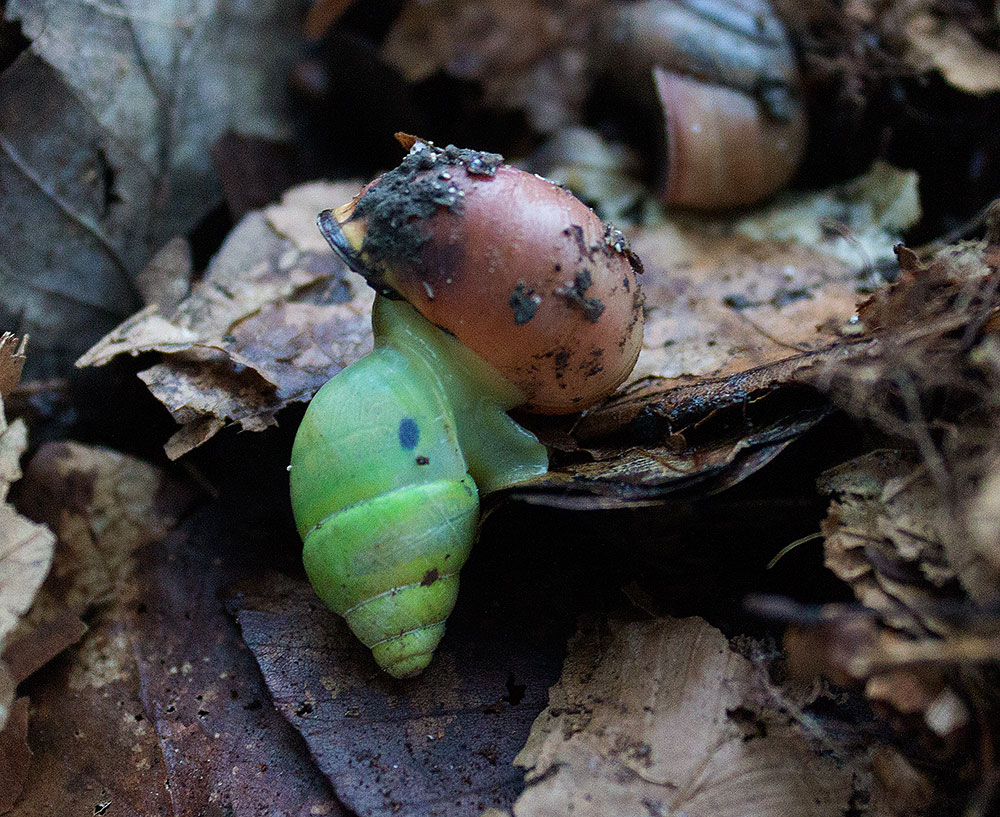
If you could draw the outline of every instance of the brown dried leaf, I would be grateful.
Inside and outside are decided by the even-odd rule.
[[[935,612],[947,598],[962,602],[955,573],[948,562],[939,528],[942,523],[937,491],[923,467],[897,451],[877,451],[826,472],[820,479],[820,489],[834,497],[822,526],[827,566],[852,588],[860,602],[879,613],[888,626],[915,636],[946,636],[954,630]]]
[[[159,351],[167,355],[163,362],[139,375],[183,427],[167,445],[173,459],[210,438],[229,421],[251,431],[273,426],[275,413],[291,402],[307,401],[331,376],[372,348],[369,315],[373,294],[360,277],[346,269],[333,255],[315,226],[315,215],[324,208],[350,199],[357,191],[357,183],[313,183],[289,190],[280,204],[247,215],[231,233],[206,274],[185,299],[167,312],[152,304],[119,326],[78,361],[78,366],[102,365],[118,354]]]
[[[0,399],[6,400],[19,382],[22,370],[26,359],[25,352],[28,340],[26,335],[19,343],[18,338],[9,332],[4,332],[0,337]]]
[[[919,216],[915,176],[881,164],[862,177],[818,193],[787,195],[752,215],[727,220],[676,216],[663,226],[629,232],[633,246],[647,268],[642,280],[647,312],[644,346],[634,374],[676,378],[686,375],[723,376],[772,363],[796,353],[819,349],[855,334],[850,322],[862,293],[881,281],[876,268],[888,259],[902,229],[912,225]]]
[[[476,817],[488,806],[509,808],[521,789],[521,776],[510,764],[529,732],[532,721],[545,704],[547,687],[556,680],[566,638],[572,630],[574,578],[567,570],[557,570],[547,549],[504,542],[495,548],[479,545],[476,563],[463,568],[460,601],[448,621],[448,631],[428,669],[419,677],[400,682],[383,674],[343,621],[322,606],[308,582],[271,574],[240,585],[231,605],[246,642],[259,663],[275,706],[300,733],[341,800],[358,814]]]
[[[45,525],[23,520],[15,526],[2,520],[16,516],[10,506],[0,506],[0,530],[20,531],[24,538],[19,551],[0,555],[0,627],[0,646],[14,686],[82,636],[86,629],[80,618],[93,602],[110,598],[134,571],[134,549],[163,536],[190,501],[192,492],[180,489],[157,468],[113,451],[70,443],[49,443],[42,446],[27,466],[21,486],[21,509]],[[52,560],[57,537],[57,556]]]
[[[115,595],[117,587],[127,583],[136,567],[134,552],[147,543],[162,539],[193,500],[191,489],[183,487],[157,467],[109,449],[68,442],[44,444],[25,468],[22,506],[27,514],[48,524],[59,539],[59,548],[47,589],[58,602],[57,606],[82,614],[94,601]]]
[[[27,741],[28,727],[28,697],[18,698],[10,710],[10,715],[5,727],[0,727],[0,778],[4,783],[0,790],[0,814],[7,814],[12,808],[22,792],[32,753]]]
[[[651,412],[633,425],[614,428],[608,439],[593,438],[586,449],[575,449],[573,454],[552,457],[549,473],[521,482],[506,493],[524,501],[561,508],[589,509],[631,507],[661,503],[670,495],[681,490],[718,491],[741,481],[776,457],[784,448],[823,419],[827,409],[816,405],[814,395],[804,395],[775,419],[763,408],[746,410],[746,394],[728,392],[729,403],[710,408],[697,397],[687,405],[693,416],[688,417],[689,424],[678,423],[674,431],[664,431]],[[744,422],[734,426],[723,421],[727,411],[741,414]],[[621,446],[622,440],[628,440],[628,447]]]
[[[7,664],[14,684],[20,684],[68,647],[78,642],[87,631],[87,627],[80,617],[79,613],[67,608],[55,606],[45,585],[43,585],[35,604],[13,633],[3,653],[3,659]]]
[[[383,56],[411,82],[419,82],[439,71],[460,79],[482,82],[486,104],[526,111],[533,126],[544,133],[579,120],[581,107],[589,87],[591,66],[588,51],[596,16],[602,4],[597,0],[558,0],[554,3],[531,0],[514,4],[495,0],[412,0],[406,4],[383,44]]]
[[[298,817],[313,814],[340,815],[339,806],[306,756],[295,734],[266,703],[266,691],[221,602],[224,586],[255,568],[264,553],[274,559],[273,536],[256,531],[254,523],[237,521],[216,506],[188,519],[183,529],[160,542],[192,499],[190,489],[171,481],[161,470],[114,452],[67,443],[44,446],[26,469],[25,492],[60,531],[60,547],[55,567],[32,614],[51,601],[45,621],[25,637],[38,639],[47,627],[59,630],[59,616],[88,607],[90,630],[62,661],[33,681],[33,706],[29,740],[35,752],[24,791],[12,814],[29,817],[49,811],[94,813],[112,802],[117,813],[129,815],[220,813],[250,814],[273,810]],[[31,655],[24,653],[24,669],[29,669]]]
[[[910,250],[900,250],[900,281],[880,291],[859,309],[860,329],[873,337],[864,355],[843,358],[811,374],[809,380],[850,413],[873,422],[887,434],[906,444],[914,453],[913,465],[924,470],[910,490],[925,492],[913,502],[924,509],[915,516],[935,531],[948,570],[936,579],[940,585],[954,572],[967,594],[983,605],[1000,598],[1000,579],[997,529],[990,527],[989,497],[981,490],[989,485],[1000,447],[996,418],[1000,405],[1000,352],[994,327],[1000,308],[1000,249],[981,241],[961,243],[944,249],[924,264]],[[934,559],[924,559],[925,579],[939,569]]]
[[[939,70],[948,83],[967,93],[983,95],[1000,90],[1000,52],[986,48],[971,35],[964,19],[941,20],[929,13],[917,13],[907,23],[904,34],[908,47],[904,58],[919,71]]]
[[[560,682],[550,692],[550,708],[537,719],[527,745],[515,762],[527,768],[527,789],[514,806],[516,817],[571,813],[579,815],[689,814],[693,817],[723,817],[727,815],[842,815],[853,799],[852,770],[817,752],[794,722],[795,707],[786,708],[761,671],[731,649],[724,636],[699,618],[584,625],[572,640]]]

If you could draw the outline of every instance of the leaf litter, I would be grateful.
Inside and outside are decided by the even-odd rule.
[[[995,613],[1000,593],[999,531],[995,494],[998,441],[996,419],[1000,361],[996,340],[1000,279],[996,209],[989,216],[985,239],[948,246],[923,260],[910,250],[900,249],[900,281],[875,293],[858,311],[865,332],[875,340],[860,357],[839,361],[814,374],[814,382],[840,406],[874,426],[896,447],[869,452],[821,475],[819,487],[832,498],[822,529],[826,565],[851,588],[859,604],[804,609],[786,600],[768,602],[771,615],[794,624],[785,641],[791,664],[804,672],[821,671],[845,684],[862,688],[876,710],[896,727],[902,753],[894,758],[891,774],[913,791],[928,790],[981,804],[992,798],[989,766],[998,738],[995,727],[1000,702],[991,679],[1000,650],[1000,626]]]
[[[584,507],[620,507],[632,501],[660,501],[679,486],[724,489],[759,469],[824,417],[828,410],[805,373],[838,358],[858,354],[872,341],[857,337],[852,322],[859,294],[879,280],[874,266],[848,262],[840,249],[825,252],[798,242],[795,235],[749,237],[730,228],[680,220],[636,231],[636,242],[651,268],[645,280],[651,340],[643,350],[647,376],[569,429],[540,429],[556,442],[555,472],[517,490],[518,496],[565,507],[574,489],[593,494],[596,482],[610,486],[606,495]],[[504,687],[495,670],[497,654],[506,653],[512,683],[537,691],[556,680],[558,655],[541,660],[537,645],[513,646],[523,634],[517,619],[494,640],[465,632],[478,617],[460,602],[438,660],[425,677],[401,690],[374,674],[369,659],[331,614],[318,605],[306,582],[276,576],[242,584],[231,605],[278,709],[303,736],[316,762],[333,784],[339,798],[360,813],[390,814],[406,805],[412,813],[432,813],[449,803],[450,813],[478,814],[485,807],[512,808],[523,782],[509,766],[543,700],[533,710],[483,707],[483,689]],[[185,427],[167,447],[173,456],[204,440],[228,422],[246,416],[245,428],[264,427],[283,400],[305,399],[347,360],[326,369],[301,395],[285,385],[275,350],[287,349],[289,333],[309,351],[319,327],[363,339],[352,348],[358,355],[367,341],[367,304],[348,301],[349,323],[341,324],[344,303],[310,305],[316,322],[304,340],[272,321],[255,324],[242,347],[235,338],[244,324],[295,304],[299,286],[309,293],[322,277],[354,295],[365,293],[343,269],[315,274],[294,261],[284,267],[273,260],[327,252],[312,222],[316,207],[347,199],[355,191],[314,185],[288,192],[283,203],[245,217],[201,280],[167,316],[153,305],[120,327],[81,358],[81,365],[104,363],[118,353],[161,352],[164,361],[141,375]],[[657,338],[663,322],[685,321],[695,353],[677,361]],[[886,229],[899,229],[898,210],[871,205],[840,231],[827,231],[832,245],[870,219],[886,218]],[[229,296],[227,273],[250,268],[245,298]],[[819,761],[806,741],[792,742],[802,754],[788,751],[789,769]],[[824,803],[847,804],[855,794],[849,781]],[[828,221],[829,211],[818,207],[803,223]],[[766,229],[787,229],[788,219],[772,219]]]
[[[23,353],[25,341],[18,344],[17,339],[6,332],[0,340],[0,380],[6,390],[0,393],[0,731],[7,721],[19,679],[10,669],[10,641],[19,622],[30,608],[52,562],[55,540],[50,530],[20,514],[9,502],[8,495],[12,484],[22,478],[20,459],[27,446],[27,428],[20,418],[8,423],[3,407],[3,400],[17,384],[24,361]]]
[[[13,0],[4,5],[4,19],[18,22],[31,44],[0,77],[0,176],[3,180],[5,229],[0,247],[0,279],[4,294],[3,322],[35,335],[35,376],[52,376],[87,348],[98,336],[140,306],[133,276],[168,239],[192,229],[222,198],[209,150],[227,128],[274,137],[289,131],[281,110],[285,77],[294,53],[294,28],[282,2],[242,4],[219,0],[207,3],[110,3]]]
[[[18,626],[18,650],[3,654],[13,678],[28,678],[12,711],[16,730],[0,736],[0,759],[23,771],[27,739],[44,753],[18,813],[37,814],[51,801],[92,813],[342,812],[324,778],[358,811],[454,810],[452,794],[468,812],[532,814],[554,800],[587,809],[617,786],[635,813],[666,813],[675,804],[727,814],[736,784],[782,813],[876,813],[883,804],[855,747],[856,777],[821,718],[810,733],[797,694],[773,680],[783,668],[740,657],[719,632],[698,619],[605,620],[609,597],[559,599],[583,554],[532,563],[524,579],[497,586],[498,563],[522,561],[517,545],[559,540],[540,530],[484,539],[462,580],[468,585],[429,685],[391,691],[299,578],[261,572],[260,565],[296,559],[297,541],[210,505],[171,532],[177,513],[152,524],[150,537],[125,535],[127,557],[84,542],[104,522],[85,521],[71,490],[46,492],[45,484],[88,483],[94,462],[72,445],[48,450],[23,500],[67,507],[67,565],[56,564],[67,604],[46,615],[47,584]],[[902,250],[899,285],[887,253],[909,223],[914,177],[882,167],[854,186],[787,199],[727,223],[643,210],[644,227],[630,231],[646,260],[649,338],[636,379],[625,392],[577,421],[536,426],[553,451],[555,471],[513,496],[557,508],[516,507],[530,519],[569,520],[559,509],[658,505],[687,554],[705,546],[679,509],[696,494],[717,517],[732,506],[713,502],[718,491],[784,474],[778,455],[824,430],[835,412],[857,418],[858,436],[880,448],[821,475],[818,488],[830,496],[821,554],[859,602],[818,607],[772,598],[770,612],[786,623],[789,666],[822,671],[866,696],[880,720],[870,764],[896,813],[913,813],[996,775],[996,601],[1000,482],[995,431],[996,240],[951,248],[936,259]],[[227,426],[265,430],[369,342],[366,309],[339,271],[312,278],[250,292],[214,265],[199,283],[185,239],[175,238],[134,278],[133,273],[218,199],[215,181],[151,167],[97,84],[86,60],[107,45],[105,24],[120,21],[142,55],[195,30],[123,7],[19,1],[6,6],[35,41],[0,82],[8,201],[45,221],[44,229],[12,208],[13,240],[30,236],[54,252],[55,265],[27,282],[23,269],[0,268],[16,287],[9,302],[40,326],[44,359],[67,359],[92,325],[108,326],[146,302],[148,308],[110,336],[103,351],[163,356],[141,375],[183,426],[167,452],[180,457]],[[525,113],[540,133],[575,119],[589,79],[584,44],[594,3],[407,3],[382,52],[417,84],[441,75],[484,84],[487,102]],[[875,31],[901,39],[910,64],[974,95],[995,87],[993,35],[979,24],[956,25],[971,6],[920,1],[883,10],[861,3],[837,13],[861,20],[899,13],[900,24],[864,27],[876,52]],[[225,247],[236,268],[296,252],[327,254],[308,214],[278,207],[249,215],[246,247]],[[282,25],[232,42],[255,62],[233,73],[284,79],[283,53],[262,47]],[[531,763],[527,792],[508,762],[548,698],[522,759]],[[601,193],[633,215],[644,205],[634,186],[611,184]],[[191,75],[210,84],[228,49],[214,42]],[[819,804],[786,800],[794,776],[820,783]],[[698,778],[675,735],[711,744]],[[241,592],[229,602],[257,663],[241,644],[218,599],[236,581]],[[596,608],[600,618],[584,618],[559,676],[561,649],[579,611]],[[97,269],[96,288],[82,293],[57,273]],[[93,49],[66,49],[72,32],[94,23]],[[862,68],[829,60],[849,92]],[[109,462],[110,473],[161,494],[146,478]],[[654,719],[628,718],[652,686]],[[125,100],[141,100],[127,47]],[[613,599],[624,582],[610,569],[598,578]],[[229,7],[208,6],[207,40]],[[44,108],[20,92],[26,84],[47,89]],[[663,672],[627,672],[636,653]],[[203,95],[168,92],[171,111]],[[744,779],[731,774],[758,769],[764,747],[774,765]],[[972,804],[985,814],[994,793],[986,785]],[[37,202],[26,190],[27,170],[43,183]],[[39,121],[59,133],[32,145]],[[290,342],[305,374],[286,370]],[[660,555],[663,569],[686,570],[673,555]],[[609,560],[644,565],[634,549]],[[186,210],[153,195],[169,187]],[[596,582],[593,572],[574,577],[578,590]],[[657,707],[665,693],[691,706]],[[680,679],[678,655],[698,669]],[[67,177],[45,175],[59,156]],[[855,300],[873,290],[877,295],[856,314]],[[511,510],[499,499],[488,525]],[[343,4],[322,2],[329,20]],[[906,82],[906,68],[880,65]],[[804,45],[806,61],[826,58]]]
[[[238,523],[217,507],[189,513],[195,492],[154,466],[116,452],[74,443],[43,445],[26,469],[24,498],[29,510],[42,515],[60,537],[53,569],[29,616],[29,626],[14,645],[20,649],[41,638],[47,624],[67,613],[87,619],[86,631],[64,656],[28,682],[32,701],[28,738],[35,754],[11,815],[43,814],[50,804],[95,814],[112,803],[119,814],[194,814],[206,808],[277,808],[288,814],[340,814],[326,783],[302,753],[301,745],[271,706],[219,597],[223,588],[248,569],[247,549],[271,544],[255,523]]]
[[[848,811],[862,783],[847,757],[830,745],[816,745],[800,714],[800,704],[771,683],[764,670],[733,650],[722,633],[698,618],[645,621],[584,621],[570,643],[560,682],[550,690],[549,706],[536,721],[526,745],[514,762],[526,769],[526,789],[512,809],[516,817],[570,813],[607,816],[636,814],[735,817],[742,815],[842,815]]]
[[[350,199],[361,185],[346,183],[313,183],[289,191],[278,205],[247,215],[230,234],[203,277],[172,309],[153,302],[100,341],[79,360],[77,366],[103,365],[118,354],[165,353],[164,361],[140,373],[140,377],[183,426],[167,444],[168,456],[176,458],[209,439],[229,423],[238,423],[242,429],[259,431],[275,424],[277,411],[291,403],[308,401],[326,380],[371,349],[370,308],[374,296],[362,279],[337,260],[315,227],[315,214],[337,202]]]

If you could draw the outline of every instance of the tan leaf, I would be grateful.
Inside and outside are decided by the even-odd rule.
[[[760,670],[732,650],[723,635],[699,618],[584,625],[571,642],[561,681],[550,692],[549,709],[536,720],[528,743],[515,762],[527,768],[527,789],[514,806],[517,817],[571,813],[578,815],[688,814],[692,817],[842,815],[852,799],[852,771],[819,754],[799,730]]]
[[[826,565],[853,589],[859,600],[868,607],[879,612],[890,626],[917,637],[930,633],[946,636],[952,629],[941,616],[934,613],[941,588],[956,580],[956,573],[948,564],[939,527],[941,518],[937,490],[920,464],[895,451],[882,450],[868,454],[829,471],[820,478],[820,489],[834,496],[823,526]]]
[[[20,419],[7,426],[0,399],[0,656],[4,653],[12,632],[31,606],[41,585],[49,571],[55,546],[55,538],[47,528],[22,516],[4,501],[11,483],[21,477],[19,459],[27,444],[26,428]],[[0,730],[6,722],[18,679],[13,678],[5,662],[0,659]]]
[[[95,600],[107,596],[129,579],[135,567],[134,552],[143,545],[162,538],[174,526],[191,499],[190,491],[181,487],[158,467],[109,449],[72,442],[44,444],[27,465],[22,486],[24,511],[49,524],[59,539],[59,552],[52,571],[52,582],[45,587],[52,595],[58,609],[66,608],[81,614]]]
[[[25,361],[25,350],[29,339],[26,335],[19,343],[17,338],[10,332],[4,332],[0,337],[0,398],[7,399],[13,390],[18,384]]]
[[[164,361],[139,375],[183,427],[167,444],[168,455],[175,459],[210,438],[228,423],[238,423],[244,430],[261,430],[274,424],[274,415],[288,403],[306,401],[334,374],[371,349],[370,311],[373,294],[361,278],[336,259],[314,223],[318,211],[349,200],[358,191],[359,183],[312,183],[289,190],[279,204],[247,215],[230,234],[204,277],[184,299],[169,309],[154,303],[124,322],[79,359],[78,366],[103,365],[117,355],[157,351],[165,354]]]
[[[913,224],[919,216],[915,176],[881,164],[865,176],[817,193],[786,195],[755,214],[737,219],[675,217],[663,226],[629,232],[633,246],[647,268],[641,282],[646,299],[647,317],[643,348],[633,378],[649,375],[674,378],[684,375],[729,375],[836,343],[852,333],[851,318],[867,287],[880,283],[877,266],[893,259],[892,250],[901,230]]]
[[[938,69],[949,83],[967,93],[983,95],[1000,90],[1000,53],[985,47],[975,40],[960,19],[940,21],[927,12],[913,17],[907,25],[904,33],[909,47],[906,56],[908,62],[921,70]]]

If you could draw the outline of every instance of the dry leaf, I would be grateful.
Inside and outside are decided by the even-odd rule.
[[[20,419],[7,426],[0,399],[0,656],[4,655],[13,631],[22,617],[27,613],[50,568],[56,537],[43,525],[37,524],[20,515],[6,500],[11,483],[19,479],[21,475],[19,460],[27,445],[26,428]],[[4,660],[0,660],[0,730],[5,725],[18,678],[13,676]]]
[[[6,400],[18,384],[25,361],[25,351],[28,340],[27,335],[18,344],[18,339],[11,332],[4,332],[0,337],[0,399]]]
[[[0,778],[4,783],[0,790],[0,814],[8,814],[21,794],[32,754],[27,742],[29,709],[27,697],[18,698],[11,708],[10,716],[5,727],[0,727]]]
[[[140,550],[128,575],[89,617],[91,628],[81,643],[34,681],[29,741],[35,752],[23,794],[12,812],[15,817],[34,817],[56,810],[66,814],[183,815],[242,815],[276,813],[293,817],[343,817],[344,813],[306,753],[299,738],[269,704],[263,683],[222,604],[225,586],[255,569],[259,559],[274,558],[273,536],[261,533],[260,521],[242,522],[216,505],[188,518],[181,530]],[[55,495],[72,504],[74,496],[57,487]],[[157,528],[163,519],[153,510],[150,522]],[[84,484],[91,473],[78,474]]]
[[[175,525],[194,497],[191,489],[179,484],[157,467],[109,449],[70,442],[44,444],[27,465],[22,486],[24,512],[48,524],[60,540],[48,590],[57,606],[82,614],[93,602],[115,595],[119,586],[127,583],[136,567],[134,551],[146,544],[163,538]]]
[[[77,365],[102,365],[118,354],[158,351],[167,355],[163,362],[139,375],[183,427],[166,446],[173,459],[210,438],[230,421],[248,430],[261,430],[275,423],[276,412],[290,403],[307,401],[331,376],[371,349],[370,311],[373,294],[361,278],[336,259],[314,224],[318,211],[351,198],[359,187],[358,183],[312,183],[287,191],[281,203],[248,215],[232,231],[203,278],[179,304],[166,311],[154,304],[131,317],[84,355]]]
[[[359,815],[478,817],[486,807],[509,808],[521,789],[521,776],[510,764],[529,732],[531,722],[545,704],[547,687],[555,681],[575,613],[570,601],[578,591],[575,575],[547,548],[527,542],[480,543],[474,560],[463,568],[460,599],[447,624],[447,632],[429,668],[417,678],[397,681],[382,673],[342,620],[324,607],[307,581],[271,574],[240,584],[231,605],[246,641],[258,662],[275,706],[302,735],[320,769],[327,776],[341,801]]]
[[[966,242],[941,250],[925,265],[910,250],[900,249],[901,274],[898,283],[879,291],[859,309],[859,329],[874,339],[864,355],[844,358],[812,373],[810,381],[853,415],[873,421],[881,430],[911,448],[924,475],[916,475],[913,490],[929,491],[922,499],[916,494],[912,504],[924,507],[925,525],[934,529],[946,562],[971,597],[983,605],[1000,597],[1000,575],[996,532],[989,533],[990,512],[984,509],[982,488],[988,484],[1000,447],[996,422],[1000,376],[1000,346],[993,328],[1000,304],[1000,250],[986,242]],[[935,569],[934,560],[924,560],[929,570]]]
[[[633,378],[652,375],[664,377],[729,375],[829,345],[853,330],[850,323],[857,302],[879,279],[877,266],[891,258],[901,230],[912,225],[919,216],[915,175],[881,165],[866,176],[818,193],[789,195],[753,215],[729,221],[703,218],[675,218],[662,226],[629,232],[632,244],[647,268],[641,282],[646,299],[647,317],[643,348]]]
[[[596,0],[527,1],[514,4],[490,0],[467,2],[456,0],[412,0],[406,4],[383,44],[383,57],[411,82],[419,82],[440,71],[454,77],[483,83],[486,104],[526,111],[533,127],[548,133],[561,125],[579,121],[581,107],[590,84],[589,46],[596,15],[602,5]]]
[[[949,597],[960,605],[962,598],[955,572],[948,563],[938,527],[941,521],[937,490],[921,465],[897,451],[876,451],[825,473],[820,480],[820,489],[834,497],[822,526],[827,566],[852,588],[858,599],[866,606],[879,612],[885,622],[895,629],[918,637],[932,634],[943,637],[954,631],[937,611]]]
[[[0,120],[3,124],[0,172],[4,180],[6,213],[0,274],[5,290],[3,317],[20,316],[38,351],[29,365],[48,372],[71,361],[109,327],[139,306],[133,277],[168,238],[187,232],[221,200],[209,149],[227,128],[275,137],[286,129],[281,111],[285,80],[296,46],[295,20],[277,0],[247,5],[221,0],[200,3],[115,4],[56,0],[12,0],[4,5],[6,20],[17,20],[32,44],[0,77]]]
[[[550,692],[549,709],[537,719],[527,745],[515,762],[527,769],[527,789],[513,808],[516,817],[558,814],[592,815],[686,814],[692,817],[843,815],[856,795],[850,767],[841,767],[829,754],[830,746],[814,747],[796,723],[794,707],[788,707],[760,670],[732,650],[724,636],[699,618],[584,625],[572,640],[560,682]]]
[[[116,452],[69,443],[50,443],[42,446],[27,466],[21,486],[21,509],[45,525],[20,517],[7,505],[0,506],[0,533],[13,538],[0,538],[0,643],[5,664],[0,669],[14,687],[83,635],[86,629],[80,618],[94,602],[109,598],[134,570],[134,549],[164,535],[191,499],[191,491],[181,490],[158,469]],[[0,438],[0,450],[4,447],[5,436]],[[55,560],[52,552],[58,538]]]
[[[964,19],[939,20],[929,13],[918,13],[908,21],[904,33],[908,47],[905,57],[908,62],[922,72],[937,68],[949,83],[965,93],[984,95],[1000,90],[1000,52],[986,48],[972,37],[967,28]]]

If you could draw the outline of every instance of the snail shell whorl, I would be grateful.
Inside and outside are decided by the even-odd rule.
[[[643,0],[609,5],[596,40],[607,70],[617,81],[624,94],[642,106],[654,105],[662,119],[664,159],[659,186],[660,197],[668,204],[715,210],[749,205],[768,197],[790,181],[805,152],[807,124],[796,57],[788,32],[768,0]]]
[[[293,447],[291,481],[293,512],[305,545],[303,558],[309,578],[322,600],[345,619],[360,640],[372,649],[376,660],[390,675],[403,678],[419,673],[429,662],[457,596],[459,570],[469,555],[478,522],[478,495],[458,446],[451,411],[434,380],[397,349],[381,348],[344,370],[319,391],[307,410]]]
[[[805,146],[805,117],[803,111],[788,120],[772,119],[762,114],[759,102],[740,91],[666,72],[656,67],[653,71],[655,86],[661,102],[667,136],[666,163],[660,184],[660,194],[667,203],[702,209],[723,209],[748,205],[766,198],[786,184],[798,168]]]

